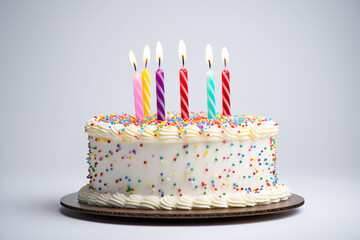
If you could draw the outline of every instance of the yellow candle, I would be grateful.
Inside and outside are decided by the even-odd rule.
[[[150,73],[146,68],[142,73],[142,78],[143,96],[143,102],[144,116],[146,116],[150,115],[151,111],[150,102]]]
[[[146,45],[144,51],[144,57],[145,69],[142,73],[142,79],[143,99],[143,106],[144,116],[149,116],[151,113],[151,109],[150,102],[151,104],[150,85],[150,73],[147,69],[147,65],[149,61],[150,57],[150,49],[148,45]]]

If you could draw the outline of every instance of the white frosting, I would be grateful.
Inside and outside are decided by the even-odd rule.
[[[195,125],[193,121],[188,121],[186,126],[178,125],[165,125],[142,124],[113,124],[120,121],[110,120],[105,123],[94,118],[89,120],[86,125],[86,131],[89,135],[89,155],[88,159],[90,184],[79,191],[78,198],[80,202],[99,206],[142,209],[162,210],[185,209],[183,210],[237,207],[247,207],[278,202],[288,199],[291,194],[286,186],[278,183],[275,165],[276,155],[275,137],[279,126],[273,121],[252,118],[248,121],[237,125],[231,122],[209,125]]]
[[[211,207],[211,201],[208,197],[204,196],[199,196],[201,197],[195,197],[193,201],[193,208],[196,209],[210,209]]]
[[[244,127],[240,127],[237,135],[238,140],[243,141],[251,139],[251,137],[250,128],[246,126]]]
[[[275,187],[277,188],[274,189],[269,189],[268,193],[269,199],[270,197],[270,202],[277,202],[287,200],[291,195],[291,194],[288,187],[285,185],[281,185],[281,184]]]
[[[215,195],[211,197],[211,206],[215,208],[227,208],[228,206],[228,204],[225,197],[221,197],[220,195],[220,197],[216,195]]]
[[[171,210],[175,208],[176,208],[176,198],[171,196],[165,196],[160,199],[160,208],[166,210]]]
[[[141,208],[148,209],[156,210],[160,208],[160,198],[157,196],[148,196],[146,197],[145,197],[141,203]]]
[[[91,193],[88,193],[86,201],[87,204],[92,205],[97,205],[97,200],[100,194],[101,193],[95,192]]]
[[[127,199],[126,203],[125,208],[140,208],[142,199],[143,199],[143,197],[139,195],[130,195]]]
[[[125,206],[126,202],[126,196],[124,194],[118,193],[114,193],[116,194],[112,194],[111,198],[109,200],[109,204],[112,206],[116,207],[120,207],[120,208]]]
[[[96,205],[103,206],[110,206],[111,204],[110,205],[110,200],[112,196],[109,194],[100,194],[97,199],[96,201]]]
[[[179,133],[178,128],[177,128],[173,126],[165,126],[167,127],[163,127],[159,133],[159,137],[160,141],[164,142],[173,143],[178,143],[179,141]]]
[[[78,194],[78,200],[83,203],[101,206],[125,208],[139,208],[156,210],[161,209],[167,210],[180,209],[186,210],[197,209],[224,208],[233,207],[242,207],[268,204],[271,202],[277,202],[287,200],[291,195],[287,186],[283,185],[278,185],[280,186],[269,191],[264,191],[261,193],[244,193],[246,192],[232,194],[228,197],[221,197],[214,195],[210,198],[206,196],[190,197],[186,196],[178,197],[166,196],[161,198],[153,195],[143,197],[139,195],[130,195],[129,197],[125,197],[125,195],[117,193],[114,194],[108,193],[99,194],[98,192],[91,191],[87,185],[81,188]]]
[[[256,205],[255,197],[251,194],[243,193],[242,195],[245,201],[245,205],[248,206],[252,207]]]
[[[227,140],[228,140],[232,141],[237,140],[238,130],[239,132],[238,127],[235,126],[235,127],[230,126],[229,124],[225,124],[223,127],[222,132],[223,133],[223,137]]]
[[[193,201],[192,198],[184,196],[180,197],[177,201],[177,205],[175,206],[179,209],[186,210],[191,210],[193,205]]]
[[[226,139],[226,135],[223,135],[222,133],[222,129],[215,125],[216,126],[211,126],[205,130],[204,129],[204,133],[203,133],[206,140],[206,141],[213,142],[218,142],[224,139]]]
[[[194,125],[188,125],[184,127],[184,140],[188,142],[198,142],[202,140],[201,130],[196,126]]]
[[[229,207],[246,207],[246,202],[242,194],[240,193],[236,194],[232,194],[227,200],[227,203]]]
[[[269,197],[267,192],[263,191],[265,192],[260,193],[255,195],[255,201],[257,205],[265,205],[270,203],[270,197]]]
[[[124,130],[124,126],[121,124],[117,124],[115,125],[109,126],[109,130],[110,128],[109,132],[111,137],[115,138],[121,135],[122,131]]]
[[[128,126],[127,126],[124,131],[125,137],[126,137],[128,141],[132,141],[139,140],[140,136],[140,128],[137,126],[133,124],[132,124]]]
[[[264,121],[260,122],[256,121],[239,126],[230,126],[229,124],[225,124],[220,128],[216,125],[205,127],[202,131],[198,126],[189,124],[184,127],[183,131],[180,132],[178,128],[174,126],[163,126],[161,129],[153,125],[149,125],[143,128],[132,124],[125,127],[123,124],[113,124],[100,121],[99,122],[94,119],[87,120],[86,131],[89,135],[107,138],[121,138],[127,141],[164,142],[179,142],[183,141],[190,142],[197,142],[201,141],[216,142],[224,140],[245,140],[271,137],[276,135],[278,131],[278,125],[273,121]]]
[[[150,125],[146,127],[145,128],[142,133],[141,136],[142,140],[146,142],[153,142],[157,140],[156,133],[157,128],[153,125]]]

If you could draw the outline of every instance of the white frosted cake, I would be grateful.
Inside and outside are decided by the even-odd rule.
[[[276,170],[276,136],[278,129],[278,124],[270,119],[259,117],[243,116],[237,115],[226,117],[219,114],[215,120],[207,119],[207,115],[202,112],[191,114],[190,119],[186,120],[181,119],[180,114],[168,113],[166,121],[158,122],[155,115],[149,116],[140,121],[133,115],[126,114],[118,115],[110,115],[92,118],[86,124],[86,131],[89,137],[88,171],[89,184],[85,186],[79,191],[78,198],[80,202],[92,205],[127,208],[158,209],[170,210],[177,209],[203,209],[252,206],[272,203],[288,199],[291,195],[287,186],[279,183]]]

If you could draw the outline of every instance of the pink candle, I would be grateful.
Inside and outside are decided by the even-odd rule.
[[[133,80],[134,96],[135,108],[136,118],[141,120],[144,116],[143,109],[142,86],[141,80],[141,76],[136,70],[133,76]]]
[[[142,90],[142,83],[141,76],[136,70],[136,60],[133,52],[131,51],[130,50],[129,55],[131,64],[134,66],[135,72],[133,76],[133,86],[134,96],[135,110],[136,118],[140,120],[144,117],[143,107]]]

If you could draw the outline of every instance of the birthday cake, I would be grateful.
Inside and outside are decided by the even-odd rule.
[[[93,205],[125,208],[158,209],[170,210],[179,209],[201,209],[239,207],[244,207],[268,204],[288,199],[291,195],[287,186],[278,182],[276,167],[276,135],[278,131],[278,124],[272,120],[267,118],[238,115],[228,116],[216,115],[215,119],[209,119],[204,112],[191,113],[189,119],[182,119],[180,114],[169,112],[166,116],[166,121],[157,121],[156,115],[150,115],[140,120],[131,114],[111,115],[95,117],[87,121],[85,129],[88,135],[89,145],[89,151],[87,160],[89,184],[80,189],[78,196],[79,202]]]

